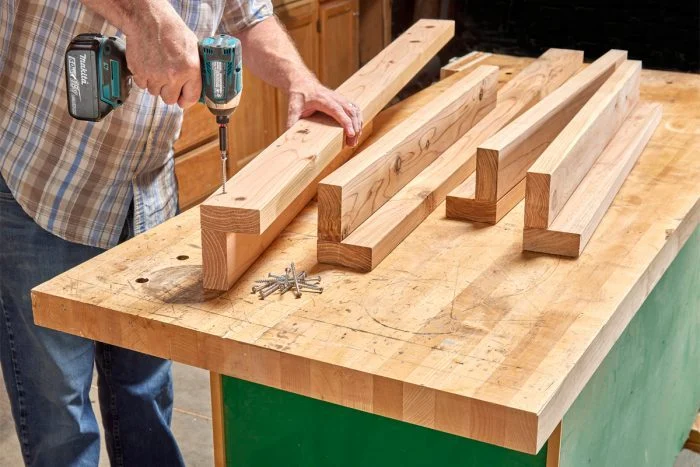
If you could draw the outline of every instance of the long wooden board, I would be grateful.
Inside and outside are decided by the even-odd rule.
[[[244,169],[231,178],[228,192],[224,194],[217,193],[201,204],[201,223],[203,229],[260,235],[276,222],[309,186],[339,154],[344,144],[343,129],[328,116],[315,116],[300,121],[281,136]],[[396,94],[446,43],[454,35],[454,22],[442,20],[420,20],[338,88],[338,92],[354,102],[361,109],[364,121],[370,121]]]
[[[640,61],[627,61],[618,68],[547,148],[527,172],[525,202],[525,226],[545,229],[550,226],[580,182],[617,131],[631,110],[638,103],[641,66]]]
[[[660,104],[640,103],[631,113],[572,195],[552,224],[548,229],[524,228],[523,250],[573,257],[577,257],[581,254],[649,140],[661,120],[662,109]]]
[[[503,87],[498,94],[498,103],[495,109],[402,189],[342,242],[330,242],[319,239],[317,252],[320,263],[337,264],[365,271],[373,269],[418,225],[445,199],[445,195],[474,171],[476,147],[487,138],[571,77],[581,66],[582,54],[576,51],[550,49],[537,60],[523,70]]]
[[[493,228],[446,220],[439,207],[370,274],[317,264],[316,253],[316,203],[308,205],[232,289],[222,292],[203,290],[198,206],[41,285],[32,292],[36,324],[333,403],[530,453],[538,453],[694,229],[697,233],[700,210],[700,75],[643,69],[642,99],[664,103],[663,120],[579,260],[522,252],[522,202]],[[324,294],[272,297],[262,302],[249,293],[252,283],[269,272],[281,271],[293,260],[300,269],[322,276]],[[501,66],[501,80],[512,78],[533,59],[495,55],[485,63]]]
[[[360,152],[348,162],[321,181],[318,187],[319,215],[318,239],[330,241],[339,241],[346,237],[374,212],[495,107],[498,72],[497,66],[482,66],[461,79],[388,133]]]
[[[495,202],[501,198],[525,178],[527,170],[590,98],[612,74],[618,66],[627,59],[627,51],[611,50],[581,71],[548,96],[514,120],[482,144],[477,150],[476,185],[476,199]]]

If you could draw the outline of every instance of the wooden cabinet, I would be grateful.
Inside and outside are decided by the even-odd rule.
[[[336,0],[322,3],[319,8],[319,77],[322,83],[332,89],[336,88],[341,84],[359,68],[359,42],[358,38],[359,0]]]
[[[335,89],[359,68],[360,56],[359,18],[360,0],[273,0],[275,13],[295,43],[303,60],[325,85]],[[232,175],[286,130],[288,101],[285,93],[270,86],[251,74],[246,67],[244,51],[243,92],[240,104],[229,123],[229,147],[228,176]],[[176,174],[179,183],[180,199],[180,208],[184,210],[198,203],[214,191],[220,184],[220,162],[217,143],[217,128],[214,118],[204,106],[198,104],[186,110],[180,138],[174,145],[176,157]],[[378,52],[385,44],[386,21],[391,21],[386,12],[386,3],[391,0],[376,0],[383,5],[380,9],[372,5],[375,0],[362,0],[368,5],[364,20],[375,24],[383,24],[382,31],[369,39],[372,44],[369,54]]]

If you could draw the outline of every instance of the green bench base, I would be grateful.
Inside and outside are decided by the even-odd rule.
[[[671,466],[682,446],[700,404],[700,228],[696,230],[604,360],[562,421],[560,463],[562,467],[589,466]],[[294,466],[336,466],[340,467],[373,466],[546,467],[548,445],[534,456],[378,416],[229,377],[222,377],[226,465],[239,467]]]

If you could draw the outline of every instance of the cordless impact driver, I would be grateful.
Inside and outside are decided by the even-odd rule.
[[[98,33],[87,33],[76,36],[70,43],[65,55],[65,71],[67,87],[68,109],[71,116],[77,119],[98,122],[115,109],[123,105],[129,95],[133,80],[126,62],[126,44],[121,38],[104,36]],[[214,116],[219,127],[219,142],[222,164],[222,192],[226,193],[227,129],[229,119],[239,104],[242,91],[242,53],[240,40],[224,34],[205,38],[198,45],[201,66],[202,88],[200,99]]]

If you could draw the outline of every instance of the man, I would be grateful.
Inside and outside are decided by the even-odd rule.
[[[197,40],[218,32],[235,35],[242,41],[245,65],[256,75],[290,93],[289,124],[318,110],[331,115],[344,128],[348,144],[355,144],[363,125],[358,109],[343,97],[323,87],[304,65],[289,38],[273,16],[270,0],[5,0],[0,3],[0,321],[0,361],[25,464],[36,466],[97,465],[99,454],[99,429],[88,397],[94,364],[98,370],[99,396],[108,453],[113,465],[182,465],[182,458],[169,427],[173,400],[170,362],[138,353],[38,327],[33,324],[29,289],[176,214],[177,197],[172,148],[181,124],[182,110],[197,101],[201,88]],[[106,35],[123,34],[127,41],[127,59],[137,87],[124,105],[97,124],[70,119],[67,109],[63,64],[64,50],[76,33],[101,32]]]

